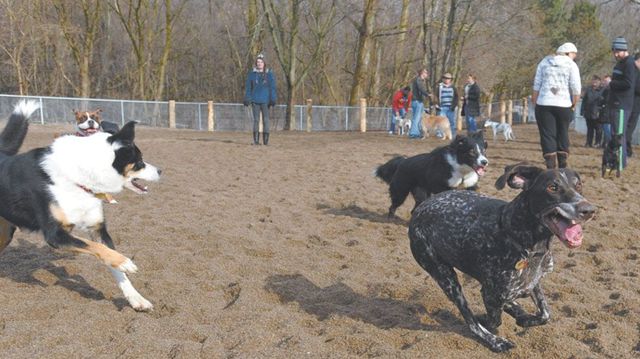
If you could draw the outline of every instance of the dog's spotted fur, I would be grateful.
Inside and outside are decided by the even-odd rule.
[[[549,320],[549,310],[540,283],[541,278],[553,269],[553,259],[550,250],[550,242],[554,235],[561,239],[566,245],[573,248],[582,243],[582,228],[578,223],[590,219],[596,209],[581,195],[581,183],[579,175],[571,169],[545,170],[524,164],[506,167],[505,174],[496,181],[496,187],[500,189],[507,185],[524,190],[512,201],[507,202],[470,191],[447,191],[431,197],[415,209],[409,227],[409,235],[412,253],[419,265],[429,273],[450,299],[456,304],[469,328],[483,343],[496,352],[505,351],[513,347],[513,343],[494,334],[501,322],[502,310],[514,317],[519,326],[527,327],[544,324]],[[466,273],[480,282],[482,286],[481,291],[487,314],[484,318],[476,317],[468,307],[454,268]],[[536,314],[527,314],[515,299],[531,296],[538,310]]]

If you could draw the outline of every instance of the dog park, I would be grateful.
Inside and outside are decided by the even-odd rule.
[[[250,146],[250,133],[160,129],[141,126],[136,129],[136,143],[147,161],[162,169],[162,180],[149,184],[149,193],[142,196],[126,190],[114,196],[118,203],[103,205],[110,233],[119,251],[137,263],[138,272],[129,276],[133,284],[154,306],[153,312],[134,312],[104,267],[89,256],[75,256],[49,248],[40,234],[19,231],[0,257],[1,312],[0,343],[4,357],[166,357],[174,358],[251,357],[430,357],[447,358],[496,356],[473,336],[455,306],[412,257],[407,231],[413,201],[410,197],[396,212],[398,219],[387,219],[388,185],[371,175],[375,168],[397,155],[411,156],[433,150],[444,143],[438,139],[412,140],[379,132],[273,132],[270,146]],[[542,280],[552,317],[546,325],[524,329],[505,314],[498,334],[516,344],[504,357],[613,357],[632,357],[640,352],[640,289],[637,276],[640,246],[637,242],[640,204],[635,197],[639,183],[639,168],[634,157],[620,178],[600,178],[601,150],[573,145],[569,164],[583,179],[583,194],[597,209],[594,219],[584,225],[583,245],[571,250],[553,238],[554,270]],[[517,141],[490,143],[486,153],[489,164],[478,184],[478,192],[510,202],[520,191],[493,187],[505,166],[526,160],[543,167],[535,124],[516,125]],[[55,133],[69,131],[69,126],[32,124],[21,152],[52,143]],[[478,281],[458,274],[472,312],[484,313]],[[584,144],[584,136],[571,132],[573,144]],[[536,307],[527,298],[520,303],[530,312]]]

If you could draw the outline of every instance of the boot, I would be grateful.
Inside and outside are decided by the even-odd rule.
[[[261,144],[259,142],[259,132],[253,132],[253,145],[257,145]]]
[[[554,153],[549,153],[542,155],[544,156],[545,164],[547,169],[554,169],[557,167],[556,164],[557,155],[554,151]]]
[[[267,132],[263,133],[263,143],[264,145],[268,145],[269,137],[269,133],[265,133]]]
[[[558,151],[557,153],[557,157],[558,167],[561,168],[566,168],[568,164],[568,152]]]

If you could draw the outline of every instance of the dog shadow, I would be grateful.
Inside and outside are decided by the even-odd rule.
[[[93,300],[104,300],[105,296],[99,291],[94,288],[82,277],[78,275],[72,275],[63,267],[54,264],[55,261],[74,258],[75,256],[71,254],[57,252],[46,246],[37,247],[34,243],[16,237],[17,245],[8,246],[0,255],[0,276],[10,279],[15,282],[43,287],[50,286],[36,277],[35,272],[43,270],[54,276],[55,281],[52,285],[57,285],[80,294],[82,297]]]
[[[428,314],[422,305],[388,298],[370,297],[359,294],[343,283],[337,283],[324,288],[319,287],[300,274],[292,274],[290,275],[273,275],[267,278],[265,288],[269,292],[277,295],[282,303],[297,302],[302,310],[314,316],[320,321],[324,321],[335,315],[344,316],[373,325],[381,329],[401,328],[406,329],[445,332],[454,332],[462,336],[472,338],[463,321],[447,310],[440,309]],[[424,315],[428,315],[439,324],[423,324],[419,318]]]
[[[318,208],[323,210],[325,214],[330,214],[338,216],[345,216],[369,221],[377,223],[391,223],[403,225],[408,225],[408,221],[396,216],[389,218],[386,213],[383,214],[366,209],[354,204],[350,204],[341,208],[334,208],[327,206],[318,206]]]

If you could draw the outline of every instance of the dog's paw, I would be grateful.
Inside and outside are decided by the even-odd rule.
[[[499,337],[496,336],[494,340],[490,344],[490,349],[495,352],[504,352],[509,350],[515,347],[514,343],[505,338]]]
[[[138,270],[137,266],[128,258],[127,258],[115,269],[117,269],[122,272],[132,274],[137,272]]]
[[[154,308],[153,307],[152,303],[147,300],[142,296],[140,294],[136,293],[135,295],[127,296],[126,298],[133,309],[137,311],[150,311]]]

